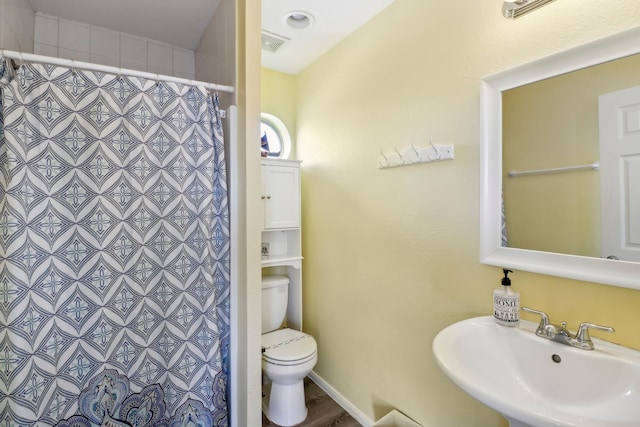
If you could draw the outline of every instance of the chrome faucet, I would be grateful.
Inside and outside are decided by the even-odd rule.
[[[602,326],[587,322],[579,324],[578,332],[574,335],[566,328],[567,323],[563,322],[559,325],[550,324],[549,317],[546,313],[523,306],[520,310],[539,315],[541,319],[539,324],[535,332],[537,336],[577,348],[588,350],[594,350],[594,345],[589,335],[589,329],[593,329],[611,333],[615,331],[613,327]]]

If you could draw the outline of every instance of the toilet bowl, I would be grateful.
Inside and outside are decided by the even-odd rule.
[[[281,426],[292,426],[303,422],[307,415],[307,409],[305,404],[303,379],[311,372],[317,361],[317,344],[313,337],[300,331],[286,328],[263,334],[261,340],[264,350],[262,354],[262,371],[271,381],[271,391],[268,404],[265,410],[265,414],[270,421]]]

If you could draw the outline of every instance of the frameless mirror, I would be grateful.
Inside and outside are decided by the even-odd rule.
[[[634,161],[640,163],[640,157],[614,151],[602,142],[603,131],[616,134],[625,129],[640,136],[640,114],[637,110],[609,105],[609,117],[597,105],[601,95],[640,85],[640,76],[635,65],[640,60],[640,28],[636,28],[482,79],[480,92],[481,164],[480,261],[486,264],[581,280],[640,289],[640,264],[605,243],[610,235],[624,246],[633,246],[634,230],[625,238],[621,237],[620,226],[635,227],[629,217],[640,198],[630,185],[640,181],[640,172],[633,172]],[[622,185],[621,195],[615,200],[606,188],[612,179]],[[602,219],[608,214],[603,207],[620,206],[614,222]],[[622,168],[612,174],[606,164],[617,164]],[[579,86],[578,81],[585,81],[587,86]],[[610,255],[618,260],[605,259]]]

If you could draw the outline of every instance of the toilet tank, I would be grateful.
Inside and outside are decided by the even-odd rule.
[[[288,297],[289,277],[282,275],[262,276],[262,334],[276,330],[283,324],[286,316],[288,301]]]

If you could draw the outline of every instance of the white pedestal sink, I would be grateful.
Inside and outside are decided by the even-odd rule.
[[[479,401],[501,413],[513,427],[640,427],[640,352],[594,338],[595,350],[582,350],[547,340],[534,335],[537,324],[522,320],[520,327],[511,328],[497,325],[491,316],[463,320],[446,328],[434,338],[433,352],[441,369],[454,383]]]

